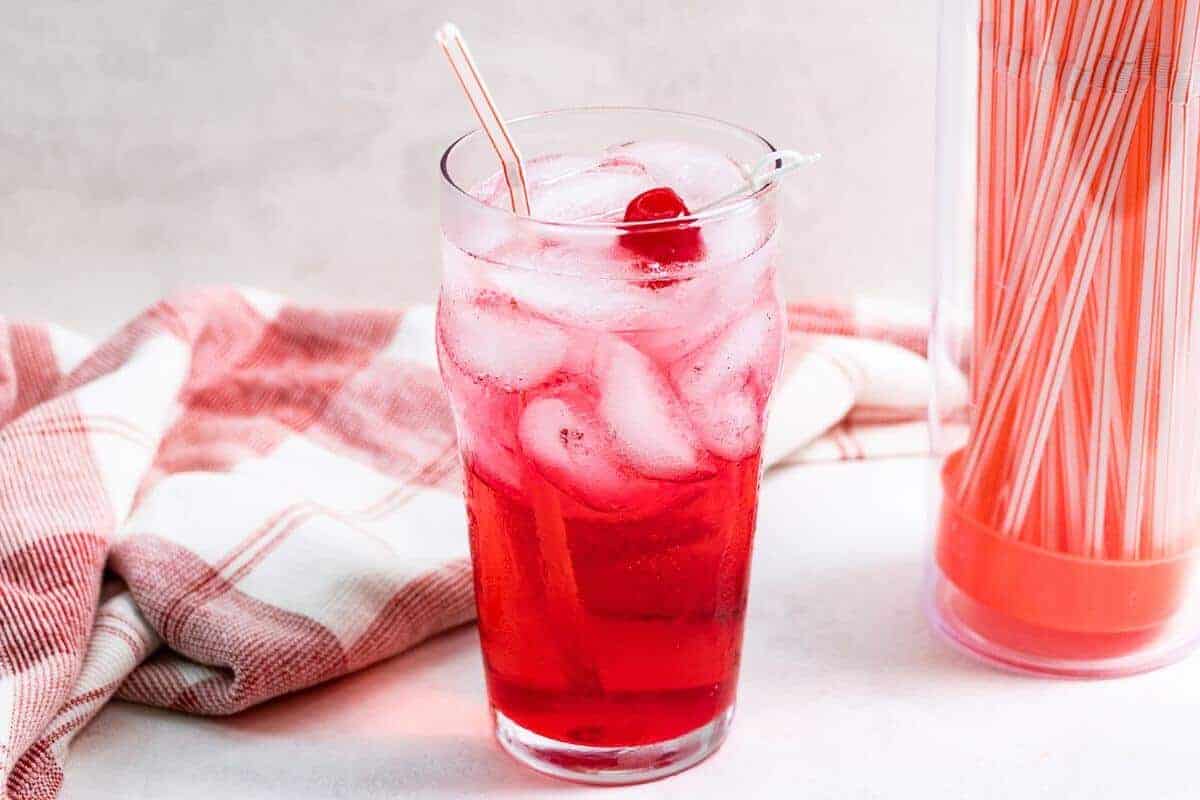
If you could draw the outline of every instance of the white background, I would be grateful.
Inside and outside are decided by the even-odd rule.
[[[755,129],[782,146],[823,153],[824,161],[791,184],[787,206],[788,287],[793,295],[875,294],[925,303],[931,234],[932,101],[936,35],[934,0],[739,0],[725,3],[472,0],[438,3],[409,0],[104,1],[0,0],[0,315],[58,321],[95,336],[159,297],[188,286],[231,281],[272,289],[312,302],[389,305],[431,298],[437,282],[436,159],[452,138],[470,126],[469,113],[431,36],[438,23],[451,18],[464,29],[501,105],[510,116],[556,107],[586,104],[646,104],[714,115]]]

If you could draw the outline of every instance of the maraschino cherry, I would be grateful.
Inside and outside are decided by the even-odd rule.
[[[639,262],[639,268],[646,273],[663,273],[673,263],[698,261],[703,257],[703,245],[699,229],[695,227],[675,227],[665,224],[661,228],[657,226],[641,226],[620,235],[621,245],[639,255],[645,260]],[[668,221],[687,216],[690,212],[683,200],[674,190],[668,187],[657,187],[639,194],[628,204],[623,218],[625,222]],[[676,283],[671,278],[646,282],[647,287],[656,289]]]

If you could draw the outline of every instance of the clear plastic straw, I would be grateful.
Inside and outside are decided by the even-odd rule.
[[[502,116],[476,65],[461,31],[452,23],[446,22],[437,30],[435,38],[445,54],[484,132],[497,155],[508,187],[513,211],[516,215],[526,217],[532,216],[522,156],[504,121]]]
[[[746,181],[745,185],[693,211],[699,213],[725,204],[735,199],[755,193],[769,184],[803,167],[816,163],[822,156],[818,153],[805,154],[792,150],[778,150],[764,156],[752,165],[748,166],[742,164],[738,165]]]

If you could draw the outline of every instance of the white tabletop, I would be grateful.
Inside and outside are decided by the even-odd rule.
[[[996,672],[954,652],[931,633],[921,611],[921,588],[927,544],[925,529],[926,465],[918,459],[792,467],[768,476],[764,486],[737,718],[730,738],[718,754],[689,772],[652,784],[610,791],[613,796],[671,798],[788,796],[819,798],[1056,798],[1195,798],[1197,782],[1193,765],[1200,705],[1200,658],[1144,676],[1110,682],[1070,682],[1032,679]],[[559,797],[597,791],[537,776],[508,759],[491,740],[475,629],[469,627],[447,634],[407,654],[345,679],[227,719],[202,719],[115,702],[80,735],[68,761],[65,800],[93,798],[366,798]]]

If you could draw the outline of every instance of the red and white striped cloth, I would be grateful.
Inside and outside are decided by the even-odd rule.
[[[473,604],[453,429],[434,362],[432,310],[340,311],[296,307],[273,295],[246,289],[212,289],[163,302],[137,317],[98,348],[57,327],[0,322],[0,785],[11,800],[55,798],[63,780],[63,763],[72,738],[112,696],[197,714],[227,714],[369,665],[473,617]],[[928,384],[923,325],[900,325],[851,308],[794,306],[795,339],[772,420],[770,459],[791,461],[920,453],[928,446],[922,416]]]

